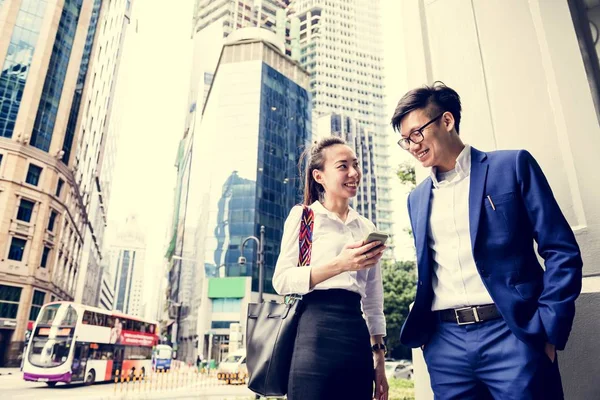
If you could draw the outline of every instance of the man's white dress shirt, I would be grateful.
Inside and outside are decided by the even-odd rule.
[[[484,285],[476,267],[471,247],[469,209],[470,174],[471,168],[471,147],[467,144],[456,160],[455,169],[445,173],[437,172],[435,166],[431,170],[431,178],[433,182],[430,217],[428,227],[428,244],[432,252],[434,262],[432,282],[434,294],[432,306],[432,311],[493,303],[492,299]]]

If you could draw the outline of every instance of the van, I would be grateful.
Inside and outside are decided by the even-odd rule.
[[[229,354],[219,365],[217,371],[217,378],[224,381],[228,384],[234,382],[243,383],[247,382],[248,374],[246,360],[246,349],[241,349]]]

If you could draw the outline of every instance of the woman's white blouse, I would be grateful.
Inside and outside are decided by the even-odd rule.
[[[293,294],[306,294],[310,292],[310,273],[312,267],[328,263],[341,253],[345,245],[354,242],[365,239],[369,233],[375,230],[374,224],[350,208],[345,224],[335,213],[326,210],[321,203],[317,201],[310,206],[314,213],[313,239],[311,261],[311,265],[303,267],[298,267],[299,248],[299,232],[303,206],[293,207],[285,223],[280,252],[273,277],[273,286],[280,295]],[[316,285],[312,290],[344,289],[358,293],[362,296],[362,306],[370,335],[386,335],[386,325],[383,310],[383,291],[380,262],[374,267],[367,270],[344,272]]]

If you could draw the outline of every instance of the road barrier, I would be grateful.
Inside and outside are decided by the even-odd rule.
[[[157,392],[181,389],[187,389],[191,391],[226,385],[245,385],[247,381],[247,375],[243,373],[220,373],[214,370],[201,370],[191,367],[184,367],[174,370],[160,370],[147,373],[133,371],[115,371],[113,394],[130,393]]]

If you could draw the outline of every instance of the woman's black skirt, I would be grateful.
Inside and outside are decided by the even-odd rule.
[[[304,296],[302,313],[300,317],[291,365],[288,389],[288,400],[371,400],[373,396],[374,367],[369,334],[361,309],[361,298],[359,294],[346,290],[333,289],[329,290],[316,290]]]

